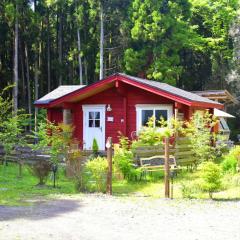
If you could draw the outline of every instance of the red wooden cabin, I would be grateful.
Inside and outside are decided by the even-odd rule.
[[[161,117],[169,119],[175,115],[187,121],[196,110],[204,110],[208,109],[212,113],[214,108],[222,109],[223,105],[219,103],[198,95],[169,85],[165,83],[156,82],[127,75],[121,73],[117,73],[93,84],[88,86],[61,86],[56,89],[35,102],[35,105],[40,108],[47,108],[48,121],[59,123],[59,122],[72,123],[74,127],[74,137],[79,140],[83,148],[87,149],[91,149],[93,140],[95,137],[101,150],[105,149],[105,144],[106,138],[112,136],[113,142],[117,143],[119,132],[130,138],[147,122],[149,117],[153,115],[158,119]]]

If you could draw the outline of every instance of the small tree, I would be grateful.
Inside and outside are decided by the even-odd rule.
[[[0,94],[0,143],[3,147],[5,152],[4,159],[5,165],[7,162],[7,156],[9,156],[13,149],[17,146],[21,146],[26,144],[26,140],[24,134],[24,129],[27,123],[28,115],[26,114],[21,110],[20,110],[16,113],[13,114],[12,110],[13,104],[13,103],[10,97],[4,96],[6,92],[12,86],[5,88]],[[21,170],[19,174],[21,175]],[[21,162],[19,162],[20,164],[21,166]]]
[[[200,176],[202,181],[201,180],[200,186],[202,190],[208,192],[211,199],[213,198],[213,193],[219,191],[221,187],[221,171],[220,167],[216,164],[212,162],[203,162],[201,166]]]
[[[93,153],[95,157],[98,155],[99,148],[96,138],[94,138],[93,141],[92,147]]]
[[[54,188],[55,186],[55,174],[57,170],[58,166],[59,163],[61,159],[66,159],[69,147],[72,140],[72,135],[73,129],[71,125],[68,125],[61,123],[58,125],[56,125],[50,122],[42,122],[39,124],[38,131],[34,133],[33,138],[37,138],[37,143],[32,147],[37,150],[42,150],[49,154],[50,156],[50,161],[52,165],[52,169],[54,173]]]
[[[207,160],[208,159],[214,160],[216,156],[214,146],[213,148],[212,142],[214,138],[214,134],[211,131],[212,127],[217,123],[217,119],[208,112],[202,114],[197,112],[193,116],[193,117],[190,122],[186,122],[185,134],[189,137],[191,142],[192,148],[197,158],[200,163]]]

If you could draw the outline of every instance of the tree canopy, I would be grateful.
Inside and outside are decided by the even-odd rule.
[[[172,84],[190,90],[200,90],[210,86],[226,87],[229,82],[228,77],[235,63],[232,58],[236,55],[236,34],[230,34],[230,30],[239,22],[238,0],[121,0],[108,0],[1,0],[0,5],[0,85],[1,89],[14,82],[18,91],[13,93],[18,103],[15,107],[26,108],[31,115],[33,100],[40,97],[61,84],[88,84],[99,80],[100,64],[102,60],[103,75],[107,76],[117,72],[124,72],[134,75]]]

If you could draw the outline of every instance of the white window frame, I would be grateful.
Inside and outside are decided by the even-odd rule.
[[[154,110],[152,111],[159,110],[167,110],[167,121],[169,121],[173,116],[173,105],[171,104],[137,104],[136,107],[136,131],[139,132],[142,127],[142,110]]]

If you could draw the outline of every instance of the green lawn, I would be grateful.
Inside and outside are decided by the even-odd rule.
[[[35,185],[38,183],[38,179],[32,176],[27,167],[23,167],[23,174],[22,178],[18,178],[18,167],[14,164],[9,164],[9,166],[0,165],[0,205],[23,205],[32,203],[29,200],[44,196],[45,198],[50,197],[56,197],[60,194],[78,194],[75,189],[73,181],[64,177],[64,170],[60,168],[60,171],[57,182],[57,188],[53,188],[50,177],[45,187],[39,187]],[[113,185],[113,194],[117,196],[145,196],[157,198],[160,197],[164,197],[164,187],[162,174],[153,174],[153,176],[149,176],[143,181],[130,183],[125,180],[114,180]],[[183,185],[190,189],[190,193],[189,196],[193,198],[207,199],[209,194],[203,193],[194,187],[194,183],[198,181],[198,172],[191,173],[184,171],[180,173],[174,181],[174,189],[173,193],[174,198],[180,199],[183,198],[182,191]],[[231,175],[230,174],[223,177],[223,190],[213,195],[216,200],[240,200],[240,174]]]
[[[18,178],[18,168],[16,164],[11,163],[7,166],[0,165],[0,205],[18,205],[27,204],[25,200],[41,196],[46,196],[60,194],[71,194],[75,193],[75,190],[73,182],[64,177],[63,171],[64,170],[60,169],[60,173],[58,177],[57,184],[57,188],[53,188],[51,179],[49,179],[45,187],[40,187],[36,186],[38,182],[37,178],[33,177],[27,167],[23,167],[23,173],[22,178]]]

